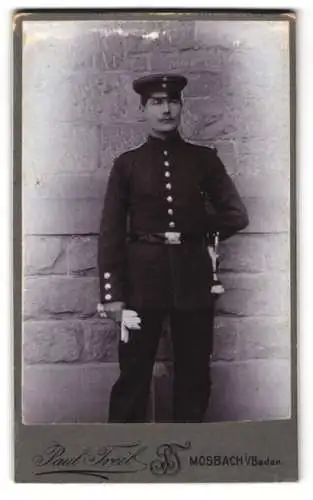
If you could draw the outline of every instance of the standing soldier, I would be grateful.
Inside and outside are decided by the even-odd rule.
[[[119,354],[120,374],[111,391],[109,414],[109,422],[145,422],[153,366],[164,319],[169,318],[174,357],[173,422],[203,422],[210,394],[210,359],[212,351],[214,303],[212,260],[208,251],[208,243],[218,233],[221,241],[248,225],[247,213],[235,187],[214,149],[186,142],[178,132],[182,108],[181,92],[188,82],[184,76],[172,74],[143,76],[133,82],[133,88],[141,97],[141,109],[149,129],[149,134],[145,144],[122,154],[115,160],[108,183],[102,216],[98,247],[98,260],[100,280],[100,301],[98,311],[101,317],[113,317],[121,323],[121,338],[119,342]],[[208,202],[214,211],[205,210]]]

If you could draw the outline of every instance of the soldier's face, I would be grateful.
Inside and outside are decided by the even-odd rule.
[[[166,93],[160,92],[156,92],[151,95],[144,106],[142,106],[142,111],[151,130],[158,132],[169,132],[177,128],[180,124],[182,105],[180,99],[168,96]]]

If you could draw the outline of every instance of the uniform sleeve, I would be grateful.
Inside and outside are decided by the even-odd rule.
[[[118,158],[114,163],[109,177],[101,219],[99,236],[98,241],[98,262],[100,289],[100,302],[107,303],[119,301],[124,302],[124,297],[126,254],[126,239],[127,223],[128,201],[128,187],[122,161]]]
[[[208,161],[208,168],[205,176],[204,187],[209,199],[209,202],[213,205],[214,213],[208,214],[208,224],[209,232],[219,232],[221,241],[231,236],[235,233],[245,228],[249,223],[247,211],[233,182],[226,171],[225,167],[216,153],[217,152],[210,152],[210,158]]]

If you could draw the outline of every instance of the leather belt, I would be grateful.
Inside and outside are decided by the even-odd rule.
[[[130,233],[129,238],[131,242],[135,242],[140,241],[153,244],[165,244],[174,245],[181,244],[185,242],[189,242],[200,243],[206,242],[207,237],[206,234],[196,233],[169,232],[168,232],[163,233]]]

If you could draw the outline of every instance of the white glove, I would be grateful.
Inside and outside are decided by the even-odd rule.
[[[129,339],[129,333],[128,328],[130,329],[134,329],[138,330],[141,329],[140,322],[141,324],[141,319],[138,315],[136,311],[125,309],[124,308],[122,312],[121,331],[121,341],[127,343]]]
[[[141,324],[141,319],[135,311],[126,309],[121,309],[121,341],[128,342],[129,338],[129,333],[128,329],[141,329],[140,322]],[[97,311],[99,315],[102,319],[110,317],[109,311],[106,310],[106,306],[100,303],[97,306]]]

